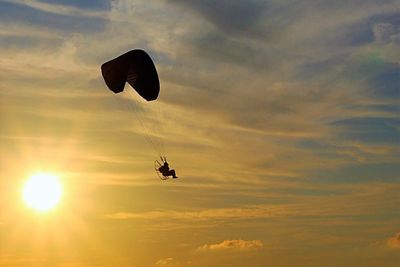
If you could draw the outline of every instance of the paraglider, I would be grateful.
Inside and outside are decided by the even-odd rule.
[[[101,65],[101,69],[104,80],[109,89],[115,93],[119,93],[123,91],[126,83],[127,82],[134,88],[139,95],[148,101],[156,100],[159,94],[160,88],[158,75],[154,63],[148,54],[144,51],[140,49],[136,49],[128,52]]]
[[[157,99],[160,91],[160,84],[156,68],[150,56],[143,50],[139,49],[135,49],[119,56],[101,65],[101,69],[102,75],[107,86],[111,91],[117,94],[123,91],[126,83],[130,84],[135,91],[144,99],[147,101],[153,101]],[[163,164],[155,160],[155,169],[158,175],[163,181],[170,177],[177,178],[175,171],[170,169],[165,156],[160,156]]]
[[[165,156],[161,156],[160,158],[163,163],[162,165],[157,159],[155,162],[155,169],[161,179],[164,180],[168,179],[170,175],[171,176],[175,179],[178,178],[174,169],[170,169],[169,166],[169,165]]]

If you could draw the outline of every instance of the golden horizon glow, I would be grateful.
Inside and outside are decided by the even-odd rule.
[[[48,211],[56,207],[60,200],[62,193],[62,187],[58,177],[56,175],[49,173],[38,173],[31,176],[27,181],[24,186],[23,191],[23,199],[26,204],[31,208],[37,211],[44,212]]]

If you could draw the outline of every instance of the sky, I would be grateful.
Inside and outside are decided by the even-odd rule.
[[[60,267],[103,266],[171,267],[360,266],[398,266],[400,256],[400,0],[129,0],[0,0],[0,267]],[[158,100],[146,104],[128,84],[123,93],[115,95],[107,89],[100,72],[100,64],[137,47],[147,51],[153,59],[159,74],[161,89]],[[20,193],[23,182],[36,172],[50,172],[59,176],[63,184],[63,195],[60,203],[51,213],[39,214],[24,206]],[[154,170],[154,161],[164,154],[180,178],[161,181]]]

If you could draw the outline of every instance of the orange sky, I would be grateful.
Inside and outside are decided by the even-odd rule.
[[[400,259],[399,173],[400,137],[400,76],[400,27],[399,0],[363,1],[236,1],[125,0],[107,1],[0,0],[0,267],[55,267],[108,266],[168,267],[363,266],[397,266]],[[104,85],[100,71],[100,64],[134,48],[142,48],[152,56],[159,73],[161,89],[159,98],[151,104],[141,100],[127,84],[123,94],[115,95]],[[64,185],[61,203],[49,213],[36,213],[23,203],[21,192],[24,181],[38,171],[57,174]],[[155,172],[153,162],[164,153],[180,178],[176,180],[160,181]]]

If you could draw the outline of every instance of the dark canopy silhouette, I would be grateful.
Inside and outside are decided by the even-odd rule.
[[[148,101],[151,101],[157,99],[160,90],[159,79],[154,63],[148,54],[144,51],[140,49],[135,49],[105,63],[101,67],[101,69],[104,80],[109,89],[115,93],[119,93],[123,91],[126,83],[127,82],[136,90],[138,94]]]

